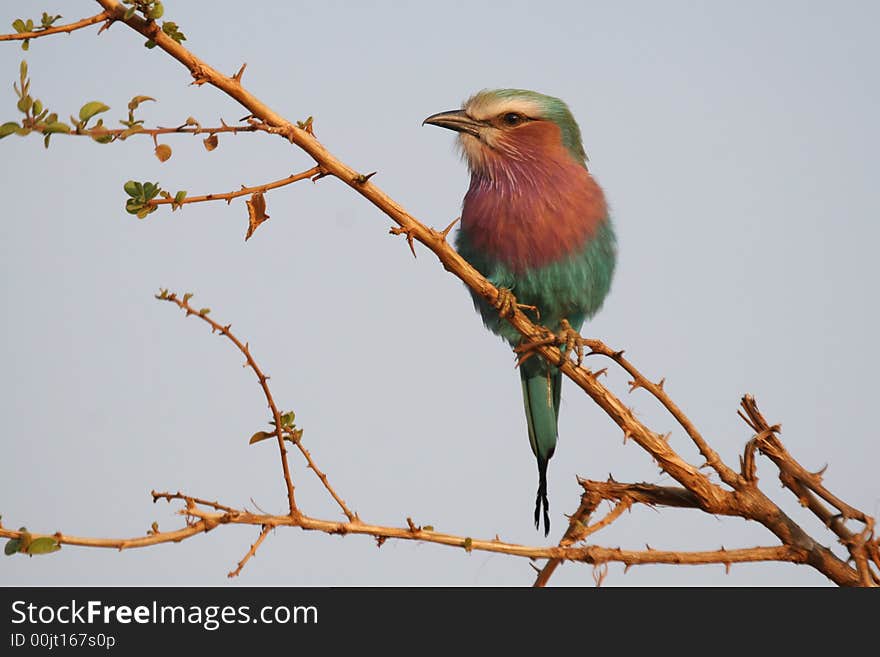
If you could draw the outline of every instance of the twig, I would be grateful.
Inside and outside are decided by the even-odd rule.
[[[623,356],[623,351],[614,351],[602,342],[598,340],[582,338],[583,342],[590,347],[591,353],[603,355],[613,360],[632,376],[631,391],[637,388],[643,388],[651,393],[677,421],[695,444],[706,462],[715,469],[723,481],[730,486],[736,488],[741,486],[742,482],[739,476],[723,462],[717,452],[711,448],[693,423],[664,390],[665,378],[657,383],[652,382],[645,376]]]
[[[283,474],[287,490],[290,516],[296,516],[300,514],[295,501],[294,488],[291,477],[284,438],[281,416],[268,385],[268,378],[262,371],[250,353],[249,346],[241,341],[230,332],[231,325],[222,325],[208,316],[209,309],[195,310],[189,304],[190,295],[185,295],[179,299],[176,294],[163,290],[156,298],[174,303],[186,312],[186,316],[196,316],[209,324],[214,332],[218,332],[230,340],[242,353],[245,357],[248,365],[256,375],[273,416],[276,436],[279,448]]]
[[[249,550],[242,559],[238,563],[237,567],[233,571],[229,572],[227,576],[231,578],[238,576],[245,565],[255,555],[257,550],[270,531],[275,528],[272,526],[264,525],[258,539],[251,546]]]
[[[215,501],[211,501],[185,495],[179,491],[177,493],[159,492],[152,490],[151,494],[154,503],[161,499],[163,499],[170,503],[172,500],[177,499],[185,501],[189,505],[193,503],[211,507],[217,510],[223,511],[231,513],[236,513],[237,511],[231,507],[223,505]]]
[[[301,438],[294,438],[291,432],[287,432],[291,440],[297,447],[306,459],[308,467],[314,471],[328,492],[338,504],[350,522],[359,522],[358,515],[350,510],[344,501],[330,484],[327,475],[321,470],[317,466],[311,456],[310,452],[303,446]]]
[[[155,137],[160,135],[179,134],[188,134],[192,135],[225,133],[256,132],[263,129],[259,126],[251,124],[243,126],[231,126],[227,125],[207,128],[196,126],[162,127],[152,128],[140,128],[136,130],[129,128],[107,128],[101,127],[78,129],[74,129],[66,133],[52,133],[64,136],[86,136],[92,138],[110,137],[126,139],[133,136],[150,136]],[[47,125],[30,121],[24,124],[35,133],[44,134]]]
[[[24,32],[12,34],[0,34],[0,41],[24,40],[37,38],[59,33],[68,33],[98,23],[109,20],[111,16],[110,11],[104,11],[96,15],[71,23],[28,32]]]
[[[234,192],[211,194],[200,196],[188,196],[177,202],[174,198],[153,199],[149,201],[148,205],[155,206],[166,204],[173,204],[177,206],[192,203],[209,201],[224,200],[228,203],[232,200],[239,197],[263,192],[281,187],[306,179],[311,178],[322,173],[319,165],[300,173],[294,174],[277,181],[258,186],[250,187],[242,186],[240,190]]]

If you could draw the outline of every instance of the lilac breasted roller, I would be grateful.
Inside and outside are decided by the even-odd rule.
[[[609,290],[616,262],[616,241],[603,192],[588,171],[580,130],[568,106],[560,99],[525,89],[482,90],[464,103],[462,109],[432,114],[424,122],[456,131],[471,176],[469,189],[464,197],[460,228],[455,239],[458,252],[500,290],[512,293],[518,303],[537,307],[541,323],[555,333],[565,330],[564,319],[575,332],[599,310]],[[549,533],[549,505],[547,495],[547,465],[555,450],[562,378],[557,368],[536,355],[521,362],[520,371],[529,441],[538,464],[539,480],[534,516],[535,527],[539,529],[542,509],[545,535]],[[521,335],[482,297],[473,293],[474,302],[486,327],[514,346],[521,342]]]

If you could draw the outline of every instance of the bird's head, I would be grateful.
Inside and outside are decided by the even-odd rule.
[[[561,99],[527,90],[515,89],[482,90],[464,102],[462,109],[436,113],[425,119],[423,123],[442,127],[459,132],[459,144],[472,172],[479,172],[491,167],[492,162],[515,160],[525,162],[539,159],[544,155],[566,153],[583,165],[586,159],[579,128],[568,106]]]

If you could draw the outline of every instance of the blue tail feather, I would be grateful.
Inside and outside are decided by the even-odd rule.
[[[561,375],[555,368],[551,368],[544,362],[536,362],[526,361],[521,368],[523,395],[530,444],[537,461],[539,476],[539,480],[534,517],[536,528],[540,528],[542,514],[545,536],[549,534],[550,525],[547,489],[547,466],[555,450],[557,439],[557,423],[560,399],[561,383]]]

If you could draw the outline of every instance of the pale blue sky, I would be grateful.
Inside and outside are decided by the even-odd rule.
[[[584,332],[626,352],[648,376],[667,379],[667,390],[732,466],[750,435],[735,411],[742,393],[752,392],[770,421],[783,423],[785,445],[809,469],[827,466],[826,481],[835,494],[869,513],[880,513],[880,443],[872,413],[877,394],[878,168],[878,4],[869,2],[559,2],[477,3],[329,2],[305,4],[167,0],[165,18],[179,23],[193,52],[229,74],[247,62],[245,85],[290,120],[314,115],[317,137],[342,160],[363,171],[418,218],[440,228],[458,215],[468,178],[448,132],[420,125],[426,115],[454,107],[478,88],[516,86],[565,98],[580,123],[593,171],[610,201],[621,247],[617,276],[604,309]],[[173,506],[151,504],[149,490],[180,490],[238,506],[283,512],[285,499],[274,445],[246,443],[268,416],[260,390],[232,346],[152,296],[161,287],[190,292],[251,344],[281,406],[295,409],[308,448],[342,495],[365,521],[404,526],[406,517],[454,534],[544,544],[531,521],[536,479],[512,357],[501,341],[484,331],[465,289],[422,248],[416,261],[376,209],[332,178],[278,190],[266,196],[271,220],[245,245],[245,204],[192,206],[139,221],[124,212],[123,182],[132,177],[199,194],[268,182],[312,166],[306,155],[276,137],[224,136],[211,154],[194,138],[167,138],[175,156],[159,164],[147,138],[105,146],[57,136],[48,152],[37,138],[2,140],[4,220],[0,226],[3,308],[0,397],[4,443],[0,506],[5,526],[97,536],[130,536],[180,525]],[[141,110],[149,125],[179,125],[191,114],[205,125],[235,121],[247,112],[210,87],[191,87],[187,71],[122,25],[98,37],[94,29],[33,42],[27,54],[14,44],[0,44],[0,120],[16,119],[13,85],[22,56],[29,60],[33,93],[65,117],[90,99],[109,103],[114,122],[137,93],[160,99]],[[534,579],[527,560],[390,540],[378,551],[372,539],[278,530],[232,585],[523,585]],[[0,584],[227,584],[226,576],[257,536],[256,528],[222,528],[179,544],[121,553],[67,547],[49,558],[0,558]],[[575,476],[673,484],[591,401],[569,384],[564,389],[559,448],[549,470],[554,540],[579,501]],[[594,537],[595,544],[628,548],[705,549],[776,544],[765,528],[688,511],[637,509]],[[611,567],[605,585],[822,585],[828,582],[808,567],[765,564],[724,567]],[[643,391],[626,396],[626,375],[611,367],[607,382],[656,431],[673,431],[672,444],[699,464],[683,434]],[[72,20],[98,11],[96,2],[4,2],[0,25],[50,9]],[[300,505],[312,516],[340,516],[296,454],[291,456]],[[759,472],[765,490],[830,546],[834,538],[800,510],[763,461]],[[592,586],[591,568],[567,564],[556,573],[556,585]]]

